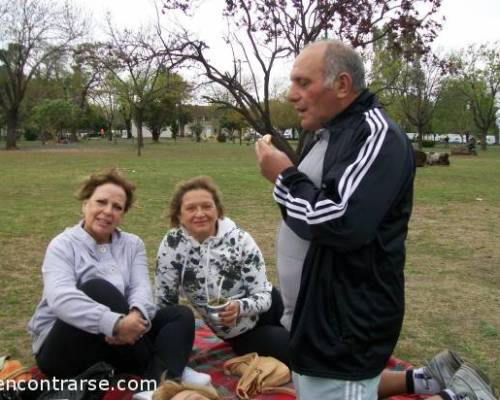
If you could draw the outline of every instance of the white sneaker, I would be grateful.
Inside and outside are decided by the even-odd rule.
[[[189,367],[186,366],[182,374],[181,379],[182,383],[201,386],[206,386],[210,385],[211,381],[211,377],[209,374],[198,372]]]
[[[152,400],[154,391],[145,391],[137,393],[136,393],[132,396],[132,400]]]

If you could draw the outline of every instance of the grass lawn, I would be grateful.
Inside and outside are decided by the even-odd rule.
[[[176,182],[201,174],[212,175],[221,188],[228,215],[252,234],[264,253],[272,281],[276,282],[274,254],[274,241],[280,213],[271,196],[272,186],[263,179],[258,172],[252,146],[214,143],[168,142],[158,144],[146,143],[142,157],[137,157],[135,147],[127,143],[114,144],[98,140],[74,145],[43,146],[21,142],[21,151],[11,152],[0,150],[0,271],[2,288],[0,292],[0,354],[10,354],[31,365],[31,341],[25,330],[26,324],[40,298],[42,289],[40,268],[46,246],[53,236],[79,220],[80,206],[73,194],[79,182],[91,172],[115,165],[127,171],[129,177],[138,184],[138,203],[125,218],[123,228],[142,237],[145,241],[152,270],[157,247],[167,228],[166,207]],[[394,355],[418,365],[441,349],[451,347],[482,367],[500,390],[500,243],[497,236],[500,223],[500,148],[491,148],[486,152],[480,152],[478,157],[452,156],[450,167],[427,167],[418,169],[415,192],[415,204],[407,244],[406,288],[407,298],[405,325]]]

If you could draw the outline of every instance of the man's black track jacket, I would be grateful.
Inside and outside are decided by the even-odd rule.
[[[412,205],[415,164],[413,148],[405,134],[381,109],[374,96],[365,90],[350,106],[325,126],[331,132],[325,156],[321,188],[317,188],[306,175],[291,166],[277,178],[273,196],[280,206],[283,218],[295,233],[311,242],[304,264],[300,289],[291,329],[291,364],[294,371],[304,375],[346,380],[358,380],[372,378],[381,372],[392,353],[399,336],[404,314],[404,282],[405,242]]]

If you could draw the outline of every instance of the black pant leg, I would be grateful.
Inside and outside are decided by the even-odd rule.
[[[264,313],[259,316],[259,321],[257,322],[257,326],[269,325],[282,326],[280,321],[284,311],[284,306],[280,292],[277,288],[273,287],[271,294],[271,298],[272,300],[270,309]]]
[[[263,325],[261,326],[257,326],[251,330],[231,339],[226,339],[236,354],[241,355],[246,354],[251,352],[255,352],[262,356],[271,356],[289,365],[289,333],[283,326]]]
[[[159,310],[152,322],[152,328],[145,337],[149,340],[152,345],[152,358],[145,375],[146,378],[159,380],[161,374],[165,373],[167,378],[176,378],[180,377],[187,363],[193,347],[195,331],[194,330],[194,316],[191,309],[182,305],[171,305],[163,308]]]
[[[256,351],[260,356],[271,356],[289,365],[289,332],[281,325],[280,321],[284,308],[280,293],[277,289],[273,287],[272,294],[272,302],[271,307],[267,312],[260,315],[259,320],[255,327],[251,330],[231,339],[226,340],[231,346],[237,355],[241,355]]]
[[[102,334],[97,335],[86,332],[64,322],[65,321],[57,320],[36,357],[37,364],[42,372],[50,377],[68,378],[76,376],[99,361],[105,361],[111,364],[119,371],[135,373],[141,368],[145,369],[151,357],[142,343],[136,351],[132,351],[133,346],[110,346],[105,342]],[[92,279],[81,285],[80,289],[92,299],[109,307],[113,311],[124,314],[128,313],[129,307],[123,295],[110,283],[101,279]]]
[[[105,342],[99,336],[88,333],[72,326],[60,320],[57,320],[49,333],[36,357],[36,361],[39,368],[43,373],[49,377],[66,378],[72,378],[106,357],[107,351]]]

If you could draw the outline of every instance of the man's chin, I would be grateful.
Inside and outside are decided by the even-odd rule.
[[[308,131],[313,132],[321,128],[321,125],[318,124],[311,121],[301,121],[301,126],[304,130]]]
[[[302,126],[303,130],[305,131],[314,133],[315,132],[322,127],[319,126],[319,127],[315,125],[308,125],[306,126]]]

